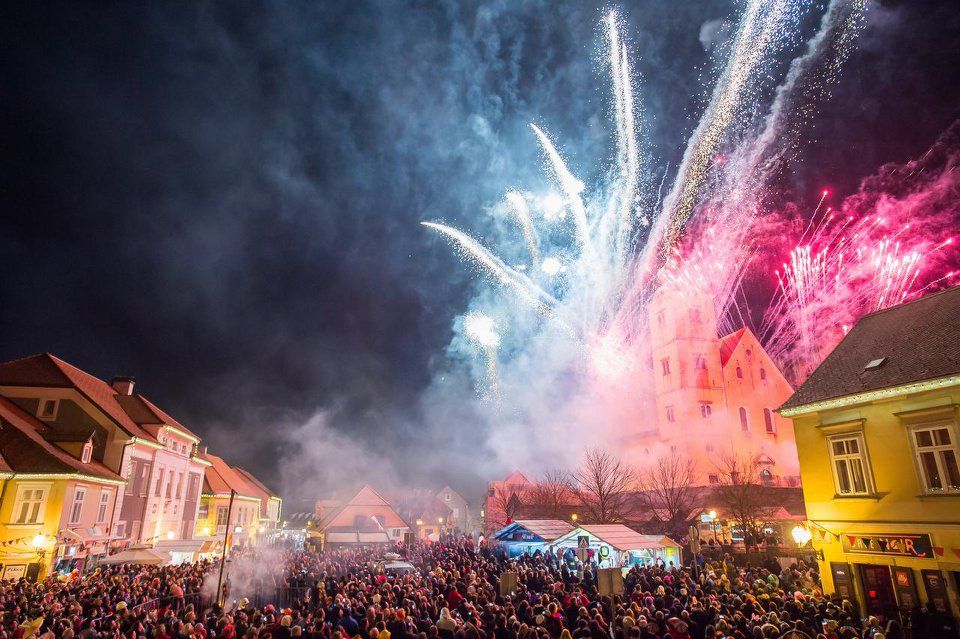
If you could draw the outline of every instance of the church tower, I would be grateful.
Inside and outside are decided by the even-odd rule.
[[[657,414],[661,437],[686,441],[702,440],[714,421],[724,419],[725,404],[723,375],[716,319],[712,297],[707,293],[694,290],[678,291],[661,288],[654,296],[649,306],[653,372]]]

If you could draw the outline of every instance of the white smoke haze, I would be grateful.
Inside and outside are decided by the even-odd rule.
[[[605,72],[610,78],[615,153],[613,166],[599,183],[585,185],[567,168],[562,143],[549,137],[544,124],[533,128],[546,157],[543,173],[563,199],[560,213],[537,197],[513,188],[503,202],[488,207],[482,251],[464,231],[443,229],[468,261],[498,256],[504,266],[480,270],[502,284],[491,287],[485,276],[465,313],[492,317],[499,330],[495,367],[484,363],[475,341],[461,336],[462,322],[456,319],[448,356],[466,367],[484,406],[490,452],[501,469],[520,468],[533,475],[549,467],[576,465],[585,447],[598,446],[624,453],[640,435],[655,428],[646,304],[659,282],[682,293],[685,287],[704,287],[714,296],[721,330],[738,329],[742,279],[754,253],[750,231],[760,215],[769,177],[781,167],[768,159],[787,155],[811,111],[791,115],[788,104],[807,94],[821,96],[847,54],[862,22],[863,3],[835,0],[827,10],[817,30],[777,82],[773,76],[783,52],[798,48],[798,27],[807,7],[784,0],[755,0],[746,4],[735,33],[716,53],[725,57],[709,104],[687,144],[685,156],[661,201],[655,194],[649,157],[643,153],[643,86],[630,70],[631,62],[615,13],[603,20]],[[538,272],[533,254],[558,258],[563,268]],[[705,23],[700,33],[712,46],[721,36],[722,23]],[[529,278],[529,288],[516,285],[518,272]],[[520,198],[527,207],[518,221],[516,214]]]

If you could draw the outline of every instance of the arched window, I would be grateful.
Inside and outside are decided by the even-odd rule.
[[[771,434],[775,433],[775,425],[773,420],[772,411],[768,408],[764,408],[764,414],[765,428],[767,433]]]
[[[760,471],[759,475],[761,482],[765,485],[769,485],[773,484],[774,478],[772,472],[768,469],[764,469]]]
[[[748,432],[749,430],[747,411],[745,407],[739,407],[739,415],[741,427],[743,432]]]
[[[736,375],[738,379],[743,379],[743,371],[741,367],[737,365],[736,370]]]
[[[759,373],[759,374],[761,380],[766,380],[767,376],[765,368],[761,367]]]

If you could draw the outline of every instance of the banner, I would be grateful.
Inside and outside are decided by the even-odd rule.
[[[868,554],[900,556],[922,558],[934,558],[934,553],[932,543],[929,534],[888,534],[884,533],[870,534],[861,534],[841,533],[842,548],[846,552]]]

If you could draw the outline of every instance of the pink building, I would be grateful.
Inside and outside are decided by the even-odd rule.
[[[745,327],[726,336],[719,336],[712,298],[687,290],[681,295],[656,294],[649,307],[656,417],[655,427],[634,441],[634,462],[639,465],[665,454],[683,454],[694,460],[703,484],[717,483],[720,477],[717,471],[718,457],[732,453],[759,457],[761,466],[760,479],[772,485],[799,486],[799,464],[791,422],[774,412],[794,391],[751,331]]]

